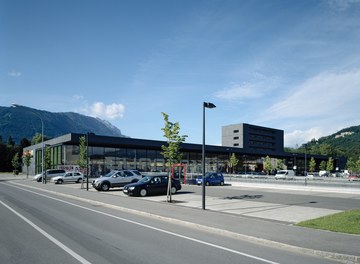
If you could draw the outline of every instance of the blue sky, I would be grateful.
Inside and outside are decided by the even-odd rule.
[[[229,124],[246,123],[285,130],[285,146],[295,147],[314,138],[329,135],[345,127],[360,124],[360,0],[321,0],[317,1],[245,0],[122,0],[64,0],[60,1],[40,0],[0,0],[0,106],[10,106],[14,103],[52,112],[76,112],[108,120],[120,129],[124,135],[136,138],[163,140],[164,121],[161,112],[168,113],[171,121],[180,123],[181,133],[188,135],[187,142],[202,143],[202,105],[204,101],[214,103],[217,107],[206,111],[206,144],[221,145],[221,127]]]

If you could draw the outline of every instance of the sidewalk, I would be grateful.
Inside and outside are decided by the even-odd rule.
[[[271,246],[286,248],[300,252],[339,260],[345,263],[360,263],[360,236],[296,227],[283,222],[267,220],[260,216],[252,217],[248,217],[234,213],[235,210],[215,210],[226,206],[230,206],[241,208],[241,201],[235,200],[223,201],[222,206],[215,206],[208,198],[207,203],[208,210],[203,210],[198,206],[202,203],[199,202],[200,195],[188,194],[178,194],[173,197],[176,202],[171,204],[163,202],[166,198],[163,196],[153,196],[148,199],[131,197],[124,196],[121,191],[98,192],[90,187],[88,191],[81,189],[79,184],[70,184],[58,185],[37,183],[23,178],[16,177],[14,181],[8,182],[18,186],[34,188],[66,197],[75,200],[97,204],[120,210],[151,217],[156,217],[164,221],[170,221],[211,231],[228,235]],[[283,208],[283,214],[292,214],[287,212],[288,208]],[[195,206],[190,206],[192,201]]]

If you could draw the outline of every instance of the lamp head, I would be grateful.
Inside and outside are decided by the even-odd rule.
[[[209,109],[214,108],[216,107],[213,103],[209,102],[204,102],[204,107],[207,108],[211,108]]]

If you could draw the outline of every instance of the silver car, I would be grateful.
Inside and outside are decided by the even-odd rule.
[[[66,172],[63,176],[59,176],[51,178],[50,182],[51,182],[55,183],[60,184],[67,182],[74,182],[79,183],[82,181],[83,181],[84,176],[83,175],[81,172]]]
[[[92,185],[96,190],[101,191],[107,191],[111,188],[118,187],[122,187],[130,183],[134,183],[138,181],[143,177],[141,173],[139,171],[135,170],[113,170],[115,171],[111,171],[107,174],[97,179],[93,180]]]

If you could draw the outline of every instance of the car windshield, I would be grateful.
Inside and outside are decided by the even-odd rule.
[[[277,174],[286,174],[286,171],[278,171]]]
[[[146,176],[144,177],[140,180],[138,182],[140,183],[144,183],[148,182],[153,178],[151,177]]]
[[[115,171],[110,171],[110,172],[102,176],[103,177],[110,177],[117,172]]]

